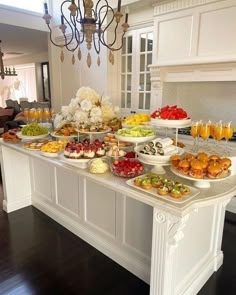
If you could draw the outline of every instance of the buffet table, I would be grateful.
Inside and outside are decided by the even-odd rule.
[[[4,194],[3,208],[8,213],[30,205],[34,206],[74,233],[146,282],[150,284],[150,295],[196,294],[212,274],[222,265],[223,257],[221,246],[226,206],[236,192],[236,174],[223,181],[212,183],[210,188],[199,189],[199,194],[190,200],[183,203],[174,203],[139,191],[127,185],[125,179],[114,176],[110,172],[102,175],[91,174],[87,169],[83,169],[67,164],[59,158],[45,158],[39,152],[25,150],[21,144],[11,144],[1,141],[1,164]],[[185,184],[192,185],[192,181],[184,180]],[[174,179],[179,178],[173,175]]]

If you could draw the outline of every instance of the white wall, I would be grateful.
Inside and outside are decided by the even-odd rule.
[[[198,119],[207,120],[218,121],[222,119],[224,121],[232,121],[236,127],[236,118],[235,114],[236,106],[236,82],[187,82],[185,83],[164,83],[163,100],[163,106],[168,104],[171,105],[175,104],[186,109],[190,117],[194,120],[200,120]]]
[[[32,14],[32,13],[20,10],[18,10],[11,8],[6,8],[0,5],[0,22],[6,24],[33,29],[44,31],[47,31],[47,26],[46,26],[44,21],[42,21],[42,15],[36,13]]]

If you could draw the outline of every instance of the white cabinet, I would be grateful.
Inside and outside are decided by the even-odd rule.
[[[155,44],[153,54],[153,64],[160,66],[169,65],[189,64],[200,63],[236,61],[236,40],[235,36],[236,26],[236,0],[217,1],[207,0],[208,1],[192,0],[186,1],[178,0],[171,2],[165,3],[158,5],[154,8],[154,26]]]

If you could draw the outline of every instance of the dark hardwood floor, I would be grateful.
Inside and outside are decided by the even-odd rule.
[[[149,286],[101,253],[33,207],[28,207],[9,214],[7,214],[0,209],[0,295],[29,295],[33,294],[48,295],[68,295],[72,294],[81,295],[144,295],[149,294]],[[224,231],[223,248],[225,256],[223,265],[218,272],[214,274],[199,293],[199,295],[232,295],[236,294],[236,226],[234,214],[227,213],[227,218]]]

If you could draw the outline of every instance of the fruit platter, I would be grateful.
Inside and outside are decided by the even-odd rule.
[[[134,126],[136,127],[127,128],[123,128],[119,130],[115,133],[115,137],[119,140],[126,141],[134,143],[139,143],[151,140],[155,138],[155,131],[151,128],[140,127]]]
[[[20,132],[17,132],[17,136],[22,139],[28,140],[39,139],[45,138],[49,134],[48,129],[47,127],[44,127],[36,123],[32,123],[23,127]]]
[[[124,159],[115,160],[111,163],[110,168],[111,172],[115,175],[121,177],[129,178],[137,176],[143,174],[145,169],[144,168],[143,164],[139,162],[139,161],[135,159],[123,158]]]
[[[161,198],[175,203],[182,203],[188,201],[194,197],[199,194],[199,190],[193,187],[188,186],[180,182],[175,181],[165,176],[154,173],[147,173],[143,175],[136,177],[125,182],[128,184],[128,185],[141,191],[146,192],[155,197]]]
[[[67,138],[67,139],[76,137],[78,134],[78,133],[75,128],[72,124],[73,123],[67,122],[69,123],[66,123],[60,127],[54,129],[54,130],[51,134],[52,136],[56,138],[61,138],[63,139]]]
[[[64,149],[65,147],[68,142],[67,140],[61,140],[57,141],[50,141],[45,144],[40,148],[41,154],[42,155],[48,157],[58,157],[60,152],[61,153]]]
[[[145,114],[141,113],[142,114],[136,114],[129,116],[124,119],[122,123],[122,127],[126,127],[125,128],[133,126],[140,126],[148,124],[150,122],[150,118],[151,119],[149,114]]]
[[[179,155],[172,155],[171,158],[172,165],[171,170],[173,173],[183,178],[194,181],[194,185],[197,187],[206,188],[210,188],[210,183],[223,180],[231,175],[230,168],[232,164],[230,158],[222,158],[217,155],[208,155],[204,152],[199,152],[198,154],[194,155],[187,153],[181,156]]]
[[[191,120],[188,115],[186,111],[182,108],[181,108],[176,105],[171,106],[167,105],[167,106],[160,108],[159,109],[154,111],[151,115],[151,124],[155,125],[159,127],[179,128],[183,127],[187,127],[191,125]]]

